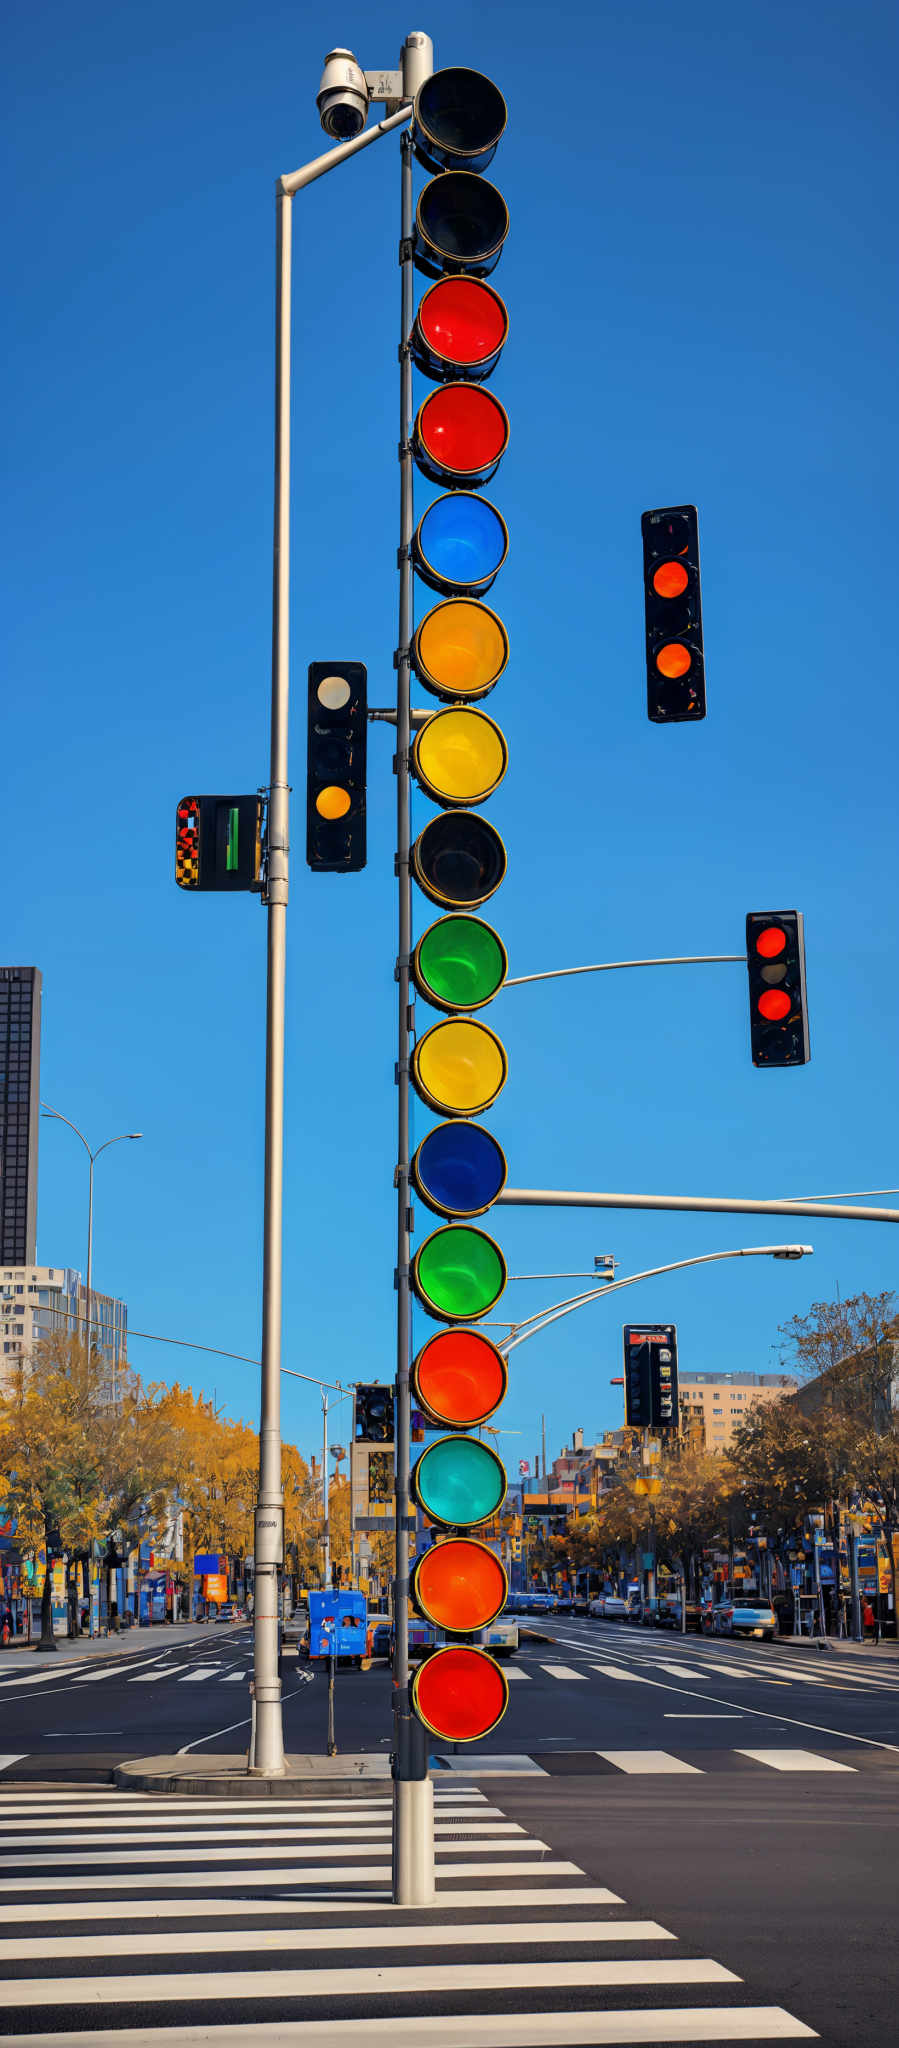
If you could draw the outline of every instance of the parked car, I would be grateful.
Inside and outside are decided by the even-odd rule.
[[[682,1628],[682,1604],[679,1596],[666,1596],[662,1603],[662,1608],[659,1618],[659,1625],[680,1632]],[[700,1632],[702,1610],[701,1603],[687,1600],[686,1606],[685,1631]]]
[[[308,1632],[308,1611],[304,1601],[295,1606],[290,1617],[283,1622],[282,1629],[282,1640],[285,1644],[294,1642],[298,1645]]]
[[[604,1596],[593,1596],[588,1603],[587,1612],[589,1617],[596,1618],[602,1618],[604,1602]]]
[[[603,1618],[607,1620],[622,1621],[627,1619],[628,1605],[626,1598],[614,1595],[605,1595],[602,1600],[601,1605]]]
[[[642,1600],[640,1620],[644,1626],[658,1626],[662,1602],[659,1596],[651,1596]]]
[[[369,1654],[374,1658],[388,1659],[391,1655],[391,1617],[389,1613],[380,1611],[369,1615]]]
[[[738,1598],[720,1603],[715,1610],[714,1623],[716,1633],[734,1636],[743,1634],[772,1641],[777,1633],[776,1617],[771,1602]]]
[[[213,1611],[210,1618],[216,1622],[233,1622],[245,1619],[243,1610],[236,1601],[227,1600],[217,1610]]]
[[[586,1616],[588,1612],[588,1601],[586,1595],[580,1594],[574,1596],[572,1604],[572,1611],[575,1616]]]
[[[637,1593],[628,1596],[628,1606],[627,1621],[639,1625],[642,1621],[643,1601],[641,1595]]]
[[[573,1599],[571,1595],[566,1593],[559,1593],[554,1600],[554,1611],[560,1614],[568,1614],[572,1613],[574,1605]]]

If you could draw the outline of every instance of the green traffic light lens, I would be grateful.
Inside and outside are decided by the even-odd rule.
[[[506,951],[497,934],[483,921],[463,914],[440,919],[423,934],[416,947],[411,968],[413,982],[419,994],[437,1008],[446,1011],[474,1010],[492,1000],[502,987],[508,968]]]
[[[432,1521],[446,1527],[470,1527],[487,1519],[497,1512],[505,1496],[507,1485],[505,1468],[497,1454],[487,1445],[468,1435],[440,1439],[426,1450],[417,1461],[412,1478],[415,1499]]]
[[[451,1225],[433,1233],[420,1247],[413,1260],[412,1285],[418,1299],[433,1318],[446,1323],[475,1320],[488,1313],[503,1294],[507,1277],[506,1264],[500,1249],[485,1232],[465,1225]]]

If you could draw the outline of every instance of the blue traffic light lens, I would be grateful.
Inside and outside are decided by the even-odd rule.
[[[507,1169],[503,1151],[492,1135],[477,1124],[462,1121],[441,1123],[424,1138],[412,1162],[412,1178],[417,1191],[428,1207],[447,1218],[475,1216],[484,1213],[498,1197],[505,1184]]]
[[[446,594],[483,593],[490,587],[505,559],[508,548],[508,535],[504,520],[490,503],[472,493],[454,492],[437,499],[424,514],[415,533],[413,547],[416,567],[423,580],[433,588]]]

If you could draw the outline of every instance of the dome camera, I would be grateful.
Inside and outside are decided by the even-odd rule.
[[[370,94],[364,73],[349,50],[335,49],[327,55],[317,97],[317,103],[322,127],[325,133],[336,141],[347,141],[358,135],[365,126],[369,108]]]

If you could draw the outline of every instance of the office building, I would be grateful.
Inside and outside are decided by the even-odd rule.
[[[77,1270],[34,1265],[8,1265],[0,1266],[0,1386],[8,1382],[10,1367],[29,1355],[34,1345],[57,1331],[86,1338],[87,1293]],[[91,1288],[91,1350],[102,1362],[102,1396],[111,1402],[119,1398],[132,1380],[127,1359],[127,1304]]]
[[[34,1262],[36,1255],[38,1135],[40,1100],[40,1032],[42,975],[36,967],[0,967],[0,1264],[16,1267]]]
[[[679,1373],[680,1419],[683,1430],[691,1423],[702,1425],[705,1448],[712,1450],[724,1450],[732,1445],[737,1425],[753,1407],[779,1400],[797,1391],[798,1381],[788,1375],[741,1372],[688,1371],[681,1369]]]

